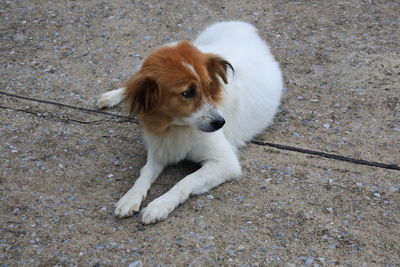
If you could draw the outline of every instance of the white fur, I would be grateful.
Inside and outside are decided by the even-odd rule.
[[[193,65],[190,64],[185,62],[182,62],[182,66],[183,65],[189,69],[198,79],[199,77],[193,66]]]
[[[144,139],[148,149],[147,161],[134,185],[116,204],[115,214],[120,217],[125,217],[137,212],[151,185],[160,174],[166,165],[179,162],[185,158],[203,164],[200,169],[182,179],[169,191],[151,202],[147,207],[142,210],[142,222],[147,225],[166,218],[179,204],[184,202],[190,195],[201,194],[222,183],[231,179],[238,178],[241,174],[241,169],[237,153],[237,148],[241,147],[253,137],[262,131],[271,123],[279,105],[283,83],[280,69],[270,52],[266,44],[259,36],[256,29],[252,25],[242,22],[221,22],[211,26],[201,33],[193,43],[201,52],[218,54],[232,64],[235,70],[234,74],[229,72],[227,86],[224,85],[223,99],[218,112],[225,118],[226,123],[221,130],[209,133],[200,131],[195,127],[179,126],[188,124],[196,127],[196,119],[211,110],[204,107],[202,114],[195,114],[187,120],[183,119],[175,121],[168,134],[161,137],[154,136],[144,130]],[[120,101],[121,89],[103,94],[100,98],[98,106],[113,106],[116,102]]]
[[[97,106],[99,109],[106,108],[110,108],[119,104],[124,98],[124,92],[125,88],[120,88],[115,90],[104,93],[99,97],[97,102]]]
[[[213,105],[204,100],[204,103],[194,112],[190,116],[182,118],[176,118],[171,124],[178,125],[187,125],[191,126],[200,131],[208,132],[213,131],[211,126],[211,122],[215,120],[219,120],[223,119],[223,117],[219,110]]]

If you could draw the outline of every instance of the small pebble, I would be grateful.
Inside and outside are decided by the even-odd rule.
[[[312,211],[308,212],[305,212],[304,215],[305,218],[308,219],[312,218]]]
[[[303,138],[303,136],[296,132],[293,132],[293,136],[297,138]]]
[[[238,248],[239,251],[243,251],[247,248],[243,245],[239,245]]]
[[[260,170],[269,169],[271,168],[271,166],[265,165],[264,165],[257,166],[257,169],[262,169]]]
[[[116,166],[121,166],[122,164],[122,162],[117,160],[113,162],[113,165]]]
[[[375,192],[379,190],[379,187],[374,185],[370,185],[370,188],[371,192]]]
[[[242,200],[246,197],[242,195],[241,195],[237,197],[236,196],[235,201],[244,201]]]
[[[313,263],[314,259],[313,257],[307,257],[305,261],[304,260],[305,265],[309,265]]]
[[[130,267],[142,267],[143,265],[141,260],[139,260],[134,262],[133,262],[128,265]]]
[[[265,183],[263,184],[269,184],[272,180],[272,178],[267,178],[266,179],[265,178],[263,182]]]
[[[70,201],[75,201],[78,199],[74,196],[69,196],[71,197],[66,197],[65,200]]]
[[[229,249],[226,251],[228,255],[232,256],[235,255],[235,251]]]
[[[399,190],[399,188],[394,186],[391,186],[390,188],[391,192],[398,192]]]
[[[20,42],[24,41],[26,39],[24,35],[19,33],[13,36],[13,37],[15,41]]]
[[[280,239],[284,236],[281,234],[275,234],[274,238],[275,237],[276,239]]]
[[[45,70],[44,68],[44,72],[47,72],[52,74],[55,73],[56,70],[53,66],[49,65]]]

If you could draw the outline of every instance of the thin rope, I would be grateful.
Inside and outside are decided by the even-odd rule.
[[[306,149],[294,147],[290,146],[259,141],[254,139],[250,142],[256,145],[273,147],[278,149],[297,152],[305,154],[313,155],[326,158],[338,160],[355,164],[381,168],[395,170],[400,170],[399,166],[395,164],[388,164],[347,157],[339,155],[322,152]],[[78,110],[85,112],[95,113],[108,116],[125,119],[128,122],[138,124],[137,120],[129,116],[127,116],[109,113],[97,110],[89,109],[71,105],[69,105],[52,101],[44,100],[21,96],[13,94],[0,91],[0,94],[12,97],[31,101],[41,103],[53,105]]]

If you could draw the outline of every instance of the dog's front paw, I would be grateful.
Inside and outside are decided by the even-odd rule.
[[[166,219],[169,214],[178,206],[179,202],[175,200],[173,198],[167,199],[169,198],[163,196],[156,199],[150,203],[147,207],[143,209],[142,214],[142,223],[145,224],[149,224]]]
[[[128,217],[133,215],[134,213],[139,211],[142,200],[146,197],[144,195],[132,192],[127,192],[116,204],[116,208],[114,214],[119,217]]]

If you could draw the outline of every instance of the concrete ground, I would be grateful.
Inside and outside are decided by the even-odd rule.
[[[329,264],[343,266],[400,266],[400,88],[400,6],[398,1],[238,1],[10,1],[2,0],[0,4],[0,69],[0,177],[0,266],[155,266],[218,266],[223,265],[242,266],[320,266]],[[385,164],[381,166],[370,166],[262,145],[250,144],[240,152],[244,175],[240,180],[222,185],[204,195],[193,197],[174,211],[166,221],[144,227],[137,216],[118,220],[112,215],[113,205],[133,183],[146,159],[139,126],[122,118],[80,110],[74,107],[94,109],[95,97],[102,92],[118,87],[130,76],[146,54],[159,45],[173,40],[190,39],[211,22],[233,19],[248,21],[256,25],[270,44],[283,69],[285,80],[285,92],[280,112],[275,121],[257,140]],[[187,162],[168,168],[151,189],[144,205],[167,190],[181,178],[196,169],[196,165]],[[107,111],[114,114],[125,114],[122,107]],[[17,96],[52,101],[56,103],[42,103]]]

